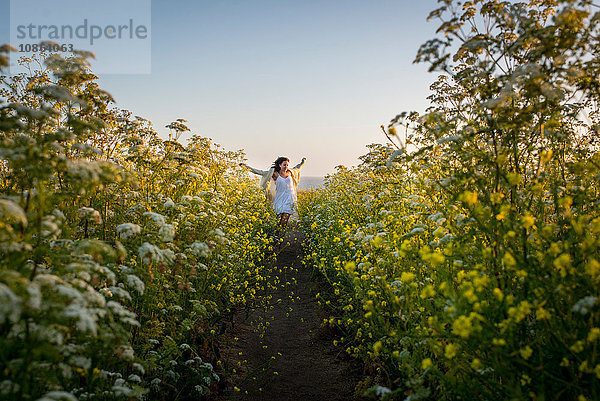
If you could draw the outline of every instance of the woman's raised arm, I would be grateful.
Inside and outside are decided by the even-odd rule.
[[[292,168],[294,170],[300,170],[303,166],[305,164],[306,158],[305,156],[300,163]]]
[[[250,171],[255,174],[263,176],[264,175],[268,173],[268,170],[265,171],[253,168],[244,163],[239,163],[240,166],[244,166],[245,167]]]

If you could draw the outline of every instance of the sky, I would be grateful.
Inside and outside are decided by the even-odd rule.
[[[192,134],[208,137],[230,150],[244,149],[249,165],[265,169],[279,156],[287,156],[293,165],[306,156],[304,176],[323,176],[339,165],[351,166],[359,163],[358,157],[367,151],[365,144],[387,141],[380,128],[402,111],[424,111],[428,104],[429,85],[436,79],[435,74],[427,72],[427,64],[412,64],[420,44],[435,37],[438,21],[427,22],[426,17],[437,5],[436,1],[382,0],[268,0],[158,1],[151,1],[151,26],[150,73],[100,74],[99,85],[115,97],[117,107],[126,109],[153,122],[155,128],[164,138],[168,136],[166,125],[179,118],[186,119]],[[0,43],[10,43],[9,0],[0,0]],[[107,7],[106,12],[111,14],[115,8]],[[180,138],[183,144],[190,133]]]

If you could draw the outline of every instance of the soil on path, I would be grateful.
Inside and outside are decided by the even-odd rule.
[[[261,309],[251,312],[247,318],[245,312],[236,313],[231,334],[232,344],[220,352],[237,371],[229,380],[229,385],[224,394],[224,400],[300,400],[304,401],[359,400],[354,389],[362,377],[362,371],[358,363],[347,356],[340,348],[333,345],[334,334],[322,327],[323,319],[328,317],[318,304],[315,298],[319,286],[311,278],[312,272],[302,266],[302,234],[297,228],[288,231],[281,249],[277,253],[277,261],[274,267],[272,279],[285,284],[272,291],[274,307],[266,310]],[[294,301],[289,300],[292,293]]]

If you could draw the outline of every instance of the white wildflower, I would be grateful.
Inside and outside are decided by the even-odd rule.
[[[42,222],[41,229],[42,227],[41,236],[50,241],[54,241],[60,236],[61,230],[59,226],[60,222],[58,222],[56,217],[52,215],[47,215],[42,218]]]
[[[55,275],[49,274],[38,274],[40,275],[36,275],[33,281],[37,282],[41,285],[46,286],[53,286],[59,283],[64,283],[63,279]]]
[[[409,235],[415,235],[421,233],[422,233],[426,230],[422,227],[415,227],[410,231]]]
[[[7,106],[13,109],[20,114],[36,120],[43,120],[51,116],[47,111],[38,109],[31,108],[23,105],[19,103],[11,103]]]
[[[82,332],[91,332],[95,337],[97,334],[97,327],[96,322],[94,316],[90,314],[88,309],[81,306],[77,304],[70,304],[64,309],[63,313],[65,317],[71,317],[77,319],[77,329]]]
[[[392,392],[389,388],[377,385],[375,388],[375,392],[377,396],[381,398],[388,394],[389,394]]]
[[[67,171],[68,175],[79,180],[83,182],[90,183],[100,183],[101,168],[100,164],[95,162],[89,162],[84,160],[72,159],[68,159],[66,163],[67,165]]]
[[[14,323],[19,319],[22,307],[22,302],[21,298],[16,295],[8,286],[3,283],[0,283],[0,322],[3,323],[8,319],[10,321]]]
[[[158,213],[152,212],[146,212],[142,214],[148,217],[154,221],[154,223],[160,226],[164,225],[165,223],[165,216],[162,215]]]
[[[125,397],[127,398],[133,395],[133,391],[131,388],[127,387],[124,380],[120,378],[115,381],[115,383],[112,388],[113,393],[114,392],[115,397]]]
[[[192,253],[198,256],[205,257],[209,257],[211,253],[211,251],[208,245],[204,242],[195,241],[195,242],[191,244],[189,248]]]
[[[8,395],[12,393],[15,393],[19,391],[20,387],[18,384],[13,382],[9,380],[4,380],[0,382],[0,395]]]
[[[91,290],[93,291],[86,291],[84,292],[84,296],[88,302],[88,303],[92,305],[96,305],[102,308],[104,307],[106,303],[106,299],[105,298],[101,293]],[[104,309],[100,309],[97,313],[100,315],[99,311]]]
[[[39,401],[77,401],[77,398],[72,394],[68,392],[62,391],[51,391],[40,398],[36,400]]]
[[[102,219],[100,213],[96,210],[92,208],[86,207],[83,207],[79,208],[77,213],[79,217],[95,224],[100,224],[102,223]]]
[[[27,218],[24,211],[19,205],[12,201],[3,199],[0,199],[0,220],[11,223],[20,223],[24,226],[28,225],[27,224]]]
[[[140,295],[143,295],[145,288],[144,282],[137,276],[132,274],[130,274],[126,276],[127,281],[127,285],[131,288],[135,289]]]
[[[125,223],[118,225],[116,228],[117,232],[120,236],[121,239],[126,239],[140,233],[142,228],[138,225],[133,223]]]
[[[83,100],[77,97],[67,88],[62,86],[56,85],[44,85],[36,89],[36,92],[41,93],[48,96],[53,98],[61,102],[70,102],[79,104],[83,106],[89,105]]]
[[[134,352],[133,348],[129,345],[123,345],[120,347],[121,355],[122,357],[127,360],[131,360],[130,361],[134,359]]]
[[[428,220],[432,221],[436,221],[444,216],[443,213],[439,212],[433,214],[428,217]]]
[[[396,160],[398,158],[404,154],[404,148],[400,148],[400,149],[395,150],[388,158],[386,162],[386,166],[389,167],[391,167]]]
[[[162,254],[164,262],[168,264],[172,264],[175,260],[176,256],[174,252],[170,249],[164,249],[163,251],[162,249]]]
[[[143,375],[145,374],[145,368],[139,363],[135,362],[134,364],[133,362],[133,368],[135,369]]]
[[[454,235],[450,234],[446,234],[441,238],[439,239],[439,243],[443,245],[444,244],[451,242],[454,237]]]
[[[59,294],[68,298],[78,300],[82,298],[82,295],[79,290],[68,285],[59,284],[54,286],[54,290]]]
[[[162,242],[169,242],[173,240],[175,235],[175,226],[171,224],[164,224],[159,230],[158,234]]]
[[[209,393],[208,392],[207,388],[201,385],[196,385],[194,388],[196,392],[197,392],[201,395],[205,395]]]
[[[153,245],[145,241],[138,249],[139,255],[143,262],[148,264],[153,261],[159,263],[163,261],[163,254],[160,249]]]
[[[84,281],[89,282],[91,279],[91,275],[86,271],[80,271],[76,274],[78,278]]]
[[[462,140],[463,139],[461,135],[451,135],[449,136],[443,137],[438,139],[437,142],[439,145],[443,144],[447,142],[458,142]]]
[[[39,309],[41,305],[42,297],[41,291],[38,283],[32,281],[27,284],[27,292],[29,296],[26,302],[27,306],[33,309]]]
[[[79,355],[75,355],[70,358],[70,360],[71,364],[75,366],[79,367],[85,370],[88,370],[91,366],[91,359],[84,356]]]
[[[112,286],[113,287],[108,287],[100,289],[100,292],[105,294],[111,297],[115,296],[121,299],[126,299],[130,302],[132,300],[131,296],[128,291],[124,290],[123,288]]]
[[[597,300],[597,297],[591,296],[586,296],[575,303],[572,308],[572,311],[578,313],[582,315],[586,315],[592,308],[595,304]]]
[[[215,235],[215,239],[217,243],[222,244],[227,242],[227,239],[224,232],[220,229],[218,228],[211,232]]]
[[[140,326],[140,323],[136,319],[136,314],[128,310],[119,303],[114,301],[107,301],[107,307],[111,310],[113,314],[119,317],[122,322],[127,323],[133,326]]]

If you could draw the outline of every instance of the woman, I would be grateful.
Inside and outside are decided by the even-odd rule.
[[[270,194],[270,183],[273,179],[276,184],[276,194],[273,203],[273,207],[278,217],[280,227],[285,228],[289,219],[290,215],[294,213],[296,209],[296,192],[300,177],[300,172],[307,158],[303,158],[301,163],[289,170],[289,159],[285,157],[278,157],[275,161],[272,167],[266,171],[253,168],[241,162],[240,165],[244,166],[254,173],[262,176],[260,184],[268,198]]]

